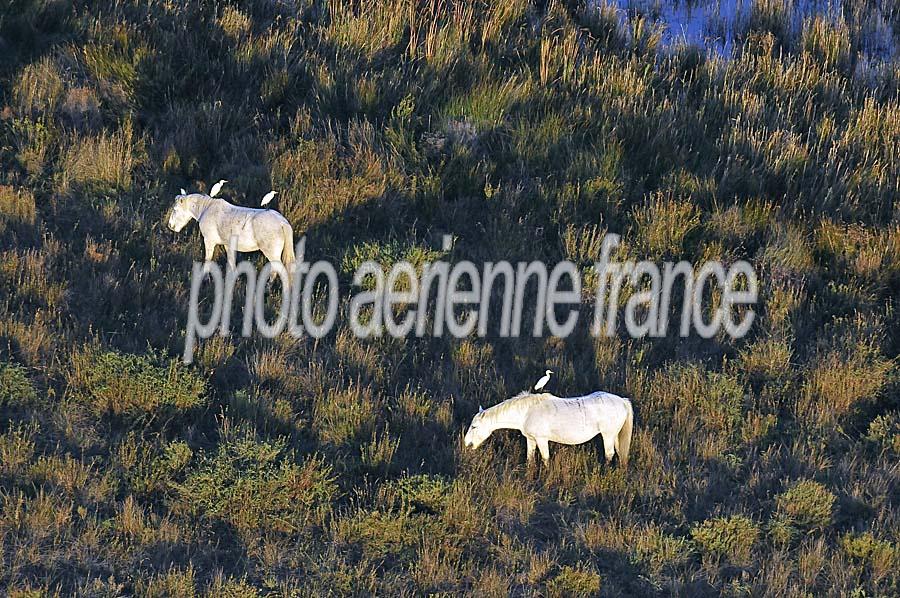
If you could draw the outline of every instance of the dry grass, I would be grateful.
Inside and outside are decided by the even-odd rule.
[[[62,160],[62,165],[66,178],[66,182],[87,183],[106,185],[114,189],[128,190],[132,184],[131,174],[135,164],[135,147],[131,125],[127,125],[117,132],[111,133],[103,133],[98,136],[80,139],[65,150]]]

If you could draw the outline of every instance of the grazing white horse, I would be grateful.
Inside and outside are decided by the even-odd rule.
[[[250,208],[232,205],[223,199],[196,193],[178,195],[168,220],[168,227],[175,232],[182,230],[192,219],[197,221],[204,240],[206,261],[211,261],[217,245],[225,245],[229,266],[236,267],[236,251],[247,252],[260,250],[275,267],[282,263],[289,273],[295,260],[292,227],[285,217],[275,210]]]
[[[590,440],[599,434],[603,437],[605,455],[608,463],[617,453],[622,465],[627,465],[633,427],[633,412],[630,400],[610,393],[599,391],[584,396],[571,398],[561,398],[548,393],[535,394],[524,392],[488,409],[480,409],[473,419],[464,439],[466,447],[476,448],[497,429],[517,429],[524,435],[527,441],[527,460],[531,462],[537,447],[545,463],[549,458],[549,441],[569,445],[581,444]]]

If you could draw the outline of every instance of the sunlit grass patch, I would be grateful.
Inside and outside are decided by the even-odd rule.
[[[894,370],[893,362],[882,355],[880,346],[882,333],[879,320],[871,321],[858,314],[854,317],[838,319],[827,328],[832,332],[820,342],[814,359],[809,365],[803,387],[796,405],[797,415],[804,421],[817,426],[827,426],[840,421],[861,401],[872,401],[877,398],[892,378]],[[827,403],[828,409],[820,408]]]
[[[337,43],[361,52],[369,58],[374,58],[377,52],[398,48],[409,25],[410,10],[403,4],[394,0],[386,0],[364,9],[347,4],[329,5],[329,24],[325,33],[327,37]]]
[[[132,184],[132,171],[137,163],[136,154],[136,144],[131,125],[112,133],[102,133],[98,136],[80,139],[66,149],[62,161],[62,172],[64,180],[79,183],[92,183],[115,189],[129,190]]]
[[[850,65],[852,48],[850,33],[846,24],[842,21],[834,23],[819,15],[807,19],[804,23],[800,42],[804,50],[827,67],[845,72],[849,69]]]
[[[746,347],[741,354],[741,367],[755,380],[776,380],[787,376],[791,370],[792,347],[789,338],[773,337],[762,338]]]
[[[14,250],[0,253],[0,280],[7,284],[11,290],[8,297],[12,304],[21,307],[28,306],[58,310],[62,309],[66,306],[67,284],[55,280],[48,273],[54,261],[54,247],[48,246],[41,251],[32,249],[20,253]]]
[[[507,76],[496,80],[492,77],[485,77],[469,90],[459,92],[451,98],[442,111],[442,118],[447,129],[452,129],[453,123],[462,122],[471,123],[479,133],[489,130],[504,123],[515,105],[527,99],[533,90],[530,80],[517,76]]]
[[[667,257],[682,258],[691,233],[700,227],[700,212],[694,204],[686,200],[681,200],[657,193],[643,207],[636,209],[633,215],[635,234],[638,240],[638,248],[649,257]]]
[[[64,92],[64,83],[62,74],[57,64],[52,57],[45,57],[25,67],[22,71],[12,91],[16,110],[19,115],[25,117],[36,116],[42,114],[51,115],[61,102]]]

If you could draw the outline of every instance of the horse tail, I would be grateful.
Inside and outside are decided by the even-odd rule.
[[[293,232],[291,226],[287,221],[282,224],[282,232],[284,239],[284,247],[282,253],[282,262],[290,273],[295,260],[295,256],[293,238]]]
[[[627,413],[625,421],[618,433],[617,438],[617,450],[621,464],[627,466],[633,430],[633,408],[630,400],[626,400],[625,403]]]

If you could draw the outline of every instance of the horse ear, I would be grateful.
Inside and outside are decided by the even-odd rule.
[[[483,412],[484,410],[482,406],[480,404],[479,406],[479,413]]]

